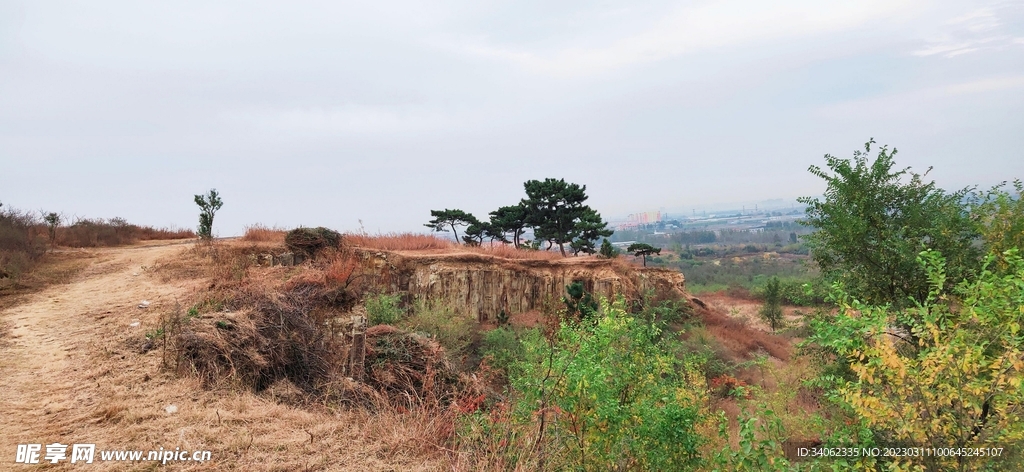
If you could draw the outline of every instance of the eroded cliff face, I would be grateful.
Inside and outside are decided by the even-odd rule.
[[[492,319],[502,310],[511,315],[536,310],[543,310],[545,305],[558,307],[567,285],[578,281],[583,283],[587,291],[598,297],[612,298],[619,293],[629,299],[636,299],[650,290],[657,299],[684,298],[684,277],[680,272],[664,269],[635,267],[621,261],[587,258],[568,258],[556,260],[513,260],[471,253],[427,255],[372,251],[365,251],[361,255],[375,267],[373,285],[386,291],[406,294],[411,299],[441,300],[458,312],[483,320]]]

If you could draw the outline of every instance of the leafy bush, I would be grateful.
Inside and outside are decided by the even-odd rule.
[[[797,200],[808,206],[806,224],[819,230],[805,237],[813,258],[828,281],[844,283],[851,295],[875,305],[890,304],[897,307],[908,307],[927,298],[930,289],[928,277],[915,259],[922,250],[938,250],[946,257],[946,271],[957,281],[972,277],[980,265],[981,255],[975,243],[979,233],[969,214],[967,200],[969,188],[949,193],[906,168],[894,168],[896,150],[881,146],[874,161],[868,162],[874,140],[869,140],[863,152],[857,150],[851,160],[825,155],[828,171],[812,165],[808,171],[826,181],[827,188],[823,199],[804,197]]]
[[[761,418],[742,415],[738,418],[739,428],[739,449],[733,449],[727,446],[714,455],[714,470],[748,471],[767,472],[783,472],[793,470],[785,458],[781,445],[782,427],[781,422],[775,413],[762,407],[758,412]],[[727,422],[723,417],[720,422],[720,436],[728,439]]]
[[[481,352],[485,357],[489,357],[492,366],[502,370],[508,372],[515,362],[522,358],[523,348],[518,336],[515,331],[507,327],[500,327],[485,333],[482,341]]]
[[[598,303],[593,298],[591,294],[585,290],[584,284],[578,280],[566,286],[566,296],[561,298],[566,308],[566,315],[576,320],[588,319],[596,313],[598,309]]]
[[[828,296],[828,289],[822,278],[815,278],[807,282],[800,280],[779,280],[780,285],[779,289],[781,300],[788,304],[798,306],[818,306],[826,303]]]
[[[641,304],[642,307],[638,315],[642,319],[650,323],[660,323],[663,329],[667,324],[680,322],[689,320],[693,313],[693,306],[687,301],[682,299],[676,300],[670,299],[657,302],[653,300],[654,296],[653,291],[644,294]]]
[[[932,288],[922,304],[897,311],[888,306],[865,305],[838,289],[840,312],[831,321],[815,323],[812,341],[832,351],[849,369],[851,376],[831,376],[821,379],[828,390],[828,398],[851,412],[860,423],[866,425],[884,445],[919,444],[925,440],[934,445],[962,447],[999,447],[1019,445],[1024,441],[1024,418],[1019,407],[1024,403],[1024,344],[1021,308],[1024,304],[1024,262],[1013,248],[998,258],[991,254],[977,279],[958,283],[953,293],[942,295],[949,284],[944,257],[933,251],[923,251],[918,259]],[[1000,457],[909,457],[896,462],[902,471],[921,466],[928,470],[962,470],[966,459],[974,470],[1018,470],[1024,463],[1023,450],[1008,448]],[[1007,271],[989,269],[1001,260],[1007,264]],[[905,326],[906,331],[893,327],[898,324]]]
[[[1012,185],[1015,197],[1002,187],[1006,184],[997,186],[988,191],[972,211],[972,217],[976,220],[983,240],[990,253],[996,256],[996,268],[1003,269],[1009,267],[1003,256],[1004,252],[1012,248],[1024,248],[1024,182],[1018,179],[1014,181]]]
[[[378,294],[367,298],[364,305],[366,310],[369,323],[371,326],[380,324],[395,325],[404,317],[404,311],[399,306],[401,299],[401,295],[396,295]]]
[[[455,313],[448,307],[438,303],[420,301],[414,305],[413,314],[399,324],[410,330],[427,333],[443,346],[449,354],[457,357],[465,354],[472,340],[476,323],[474,319]]]
[[[773,332],[777,330],[782,325],[783,317],[781,306],[782,297],[781,299],[780,283],[777,277],[773,277],[765,286],[761,293],[763,300],[763,304],[759,313],[769,324]]]
[[[691,359],[677,357],[677,351],[667,339],[660,339],[660,328],[628,314],[621,299],[615,305],[602,307],[602,316],[593,323],[564,323],[552,343],[539,336],[523,337],[524,360],[517,365],[511,382],[520,396],[515,406],[518,420],[547,430],[552,456],[562,462],[555,468],[608,470],[630,464],[629,468],[641,470],[680,470],[700,464],[699,448],[705,441],[696,428],[705,419],[700,407],[705,400],[703,391],[695,387],[703,383],[698,367]]]

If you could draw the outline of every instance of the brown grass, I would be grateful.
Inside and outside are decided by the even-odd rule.
[[[343,236],[343,242],[348,245],[365,248],[394,251],[428,250],[437,249],[449,249],[457,246],[454,242],[438,238],[431,235],[408,233],[390,233],[373,236],[366,234],[348,233]]]
[[[29,272],[44,254],[47,246],[45,232],[39,233],[39,222],[33,213],[25,212],[7,207],[0,207],[0,288],[6,283],[11,283],[25,273]]]
[[[783,361],[788,361],[792,353],[792,346],[785,338],[761,331],[750,327],[742,321],[731,317],[721,312],[696,306],[696,312],[703,321],[707,330],[734,354],[740,356],[737,360],[746,360],[754,358],[759,352],[763,352]]]
[[[507,259],[544,260],[551,260],[564,259],[559,252],[538,250],[523,249],[517,248],[511,245],[497,245],[491,246],[484,244],[483,246],[463,248],[471,252],[490,255]]]
[[[253,271],[252,247],[236,244],[198,245],[192,255],[220,267],[212,272],[212,283],[191,302],[192,314],[180,310],[169,317],[168,329],[179,373],[197,376],[208,387],[232,385],[259,392],[282,380],[286,380],[300,389],[310,401],[367,406],[378,404],[372,392],[382,394],[386,404],[404,404],[408,408],[427,403],[447,404],[475,388],[469,377],[459,374],[447,359],[444,349],[434,340],[409,334],[391,327],[374,327],[366,331],[366,377],[361,386],[345,378],[354,375],[347,370],[349,342],[344,326],[349,311],[365,294],[367,278],[361,276],[369,268],[349,251],[332,250],[323,252],[311,263],[293,267],[278,267]]]
[[[56,233],[56,241],[59,246],[80,248],[93,247],[111,247],[131,244],[139,241],[152,240],[166,240],[189,239],[197,237],[191,229],[169,228],[157,228],[132,224],[120,219],[84,219],[79,219],[69,226],[58,227]],[[40,228],[44,234],[46,228]]]
[[[364,234],[345,234],[343,238],[343,244],[355,247],[397,252],[406,251],[442,251],[454,253],[473,253],[514,260],[553,260],[564,259],[559,252],[518,248],[508,244],[486,242],[480,246],[469,246],[460,244],[430,235],[410,233],[389,233],[375,236]]]
[[[244,234],[241,239],[242,241],[253,242],[270,242],[283,244],[287,230],[276,227],[268,227],[258,223],[253,225],[247,226]]]
[[[17,278],[0,278],[0,309],[16,304],[22,296],[41,290],[53,285],[59,285],[71,283],[90,263],[91,254],[79,252],[58,252],[44,255],[32,270]]]

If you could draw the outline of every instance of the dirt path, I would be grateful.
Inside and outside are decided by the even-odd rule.
[[[140,348],[147,334],[161,326],[161,317],[180,316],[179,308],[192,305],[201,286],[210,283],[205,278],[179,279],[164,264],[175,261],[178,266],[204,263],[181,253],[192,246],[167,242],[89,251],[89,265],[70,281],[18,299],[17,304],[0,311],[0,470],[36,470],[40,465],[15,465],[17,444],[42,444],[41,464],[48,444],[96,444],[96,450],[165,450],[212,451],[210,462],[100,461],[99,452],[87,469],[97,471],[120,470],[437,470],[438,454],[423,455],[422,446],[408,440],[418,436],[416,428],[423,422],[411,417],[386,417],[342,410],[326,411],[289,406],[277,396],[293,394],[288,385],[275,386],[259,394],[236,388],[204,389],[189,375],[180,376],[164,366],[163,346],[144,352]],[[82,464],[70,464],[71,447],[67,459],[46,469],[79,470]],[[138,308],[143,299],[149,301],[149,308]]]
[[[119,350],[107,334],[111,328],[124,333],[144,335],[141,318],[165,308],[184,293],[184,285],[162,283],[146,272],[160,259],[171,256],[182,250],[181,242],[90,251],[91,264],[69,284],[52,286],[28,297],[23,303],[0,312],[0,321],[10,328],[0,359],[0,449],[0,460],[6,464],[13,461],[17,443],[33,443],[68,442],[80,426],[82,413],[97,403],[101,396],[102,385],[87,378],[88,362],[96,350]],[[137,308],[142,299],[151,302],[148,309]]]

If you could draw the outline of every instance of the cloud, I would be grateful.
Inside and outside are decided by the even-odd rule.
[[[462,119],[453,115],[428,110],[407,108],[398,110],[389,108],[358,105],[323,108],[312,107],[308,108],[273,109],[269,108],[226,111],[221,114],[222,121],[230,125],[255,128],[262,131],[308,136],[357,135],[372,135],[427,132],[453,128],[465,124]]]
[[[595,41],[603,44],[581,46],[564,44],[552,49],[532,49],[510,45],[493,44],[485,38],[465,38],[448,43],[450,47],[469,55],[509,62],[536,73],[557,76],[577,76],[597,73],[633,65],[648,63],[715,48],[757,43],[763,41],[829,34],[861,27],[873,21],[892,17],[912,5],[911,1],[870,1],[842,2],[829,1],[777,3],[740,1],[718,2],[675,10],[642,29],[610,40]],[[587,43],[586,38],[574,38],[576,43]]]
[[[1007,91],[1017,89],[1024,88],[1024,75],[1010,75],[989,77],[962,82],[931,87],[900,93],[891,94],[859,100],[845,101],[823,107],[819,109],[822,115],[838,117],[856,115],[867,115],[878,114],[880,110],[888,110],[892,113],[919,113],[923,106],[955,100],[955,97]]]
[[[911,53],[916,56],[923,57],[939,55],[950,58],[987,49],[1003,47],[1013,44],[1024,44],[1024,38],[1014,36],[1004,32],[1004,24],[994,7],[984,7],[954,18],[948,21],[941,27],[942,31],[927,41],[928,45]]]

